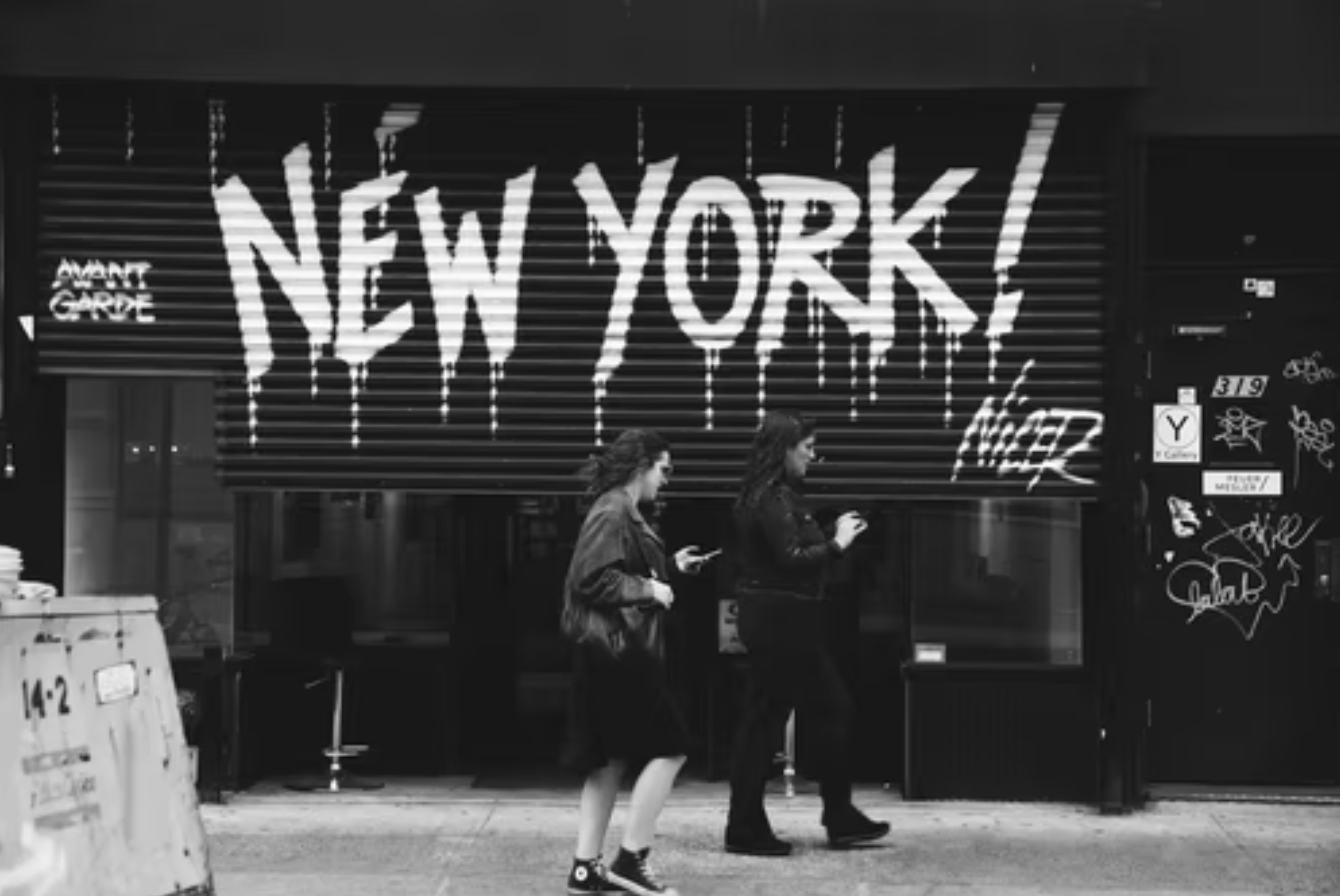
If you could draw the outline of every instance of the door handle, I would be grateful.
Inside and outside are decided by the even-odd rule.
[[[1336,580],[1340,572],[1340,551],[1336,551],[1336,540],[1332,538],[1314,540],[1314,558],[1313,597],[1318,600],[1337,601]]]

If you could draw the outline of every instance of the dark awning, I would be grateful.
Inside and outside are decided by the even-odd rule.
[[[1159,0],[376,0],[8,0],[0,5],[0,76],[394,86],[764,89],[1122,88],[1147,85],[1146,55]]]

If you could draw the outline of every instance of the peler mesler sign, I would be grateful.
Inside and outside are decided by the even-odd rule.
[[[216,169],[211,190],[236,308],[245,365],[251,447],[264,451],[266,382],[286,344],[274,332],[277,294],[304,330],[313,398],[319,388],[318,364],[334,359],[348,369],[349,449],[360,451],[360,406],[377,388],[379,357],[431,327],[439,376],[431,401],[442,427],[453,426],[453,387],[467,342],[482,336],[489,369],[488,433],[506,440],[507,416],[499,411],[520,352],[543,333],[526,316],[543,311],[547,275],[531,254],[559,240],[559,212],[585,216],[586,315],[603,329],[589,366],[590,439],[608,436],[607,404],[635,338],[635,306],[663,303],[682,338],[702,355],[696,375],[679,366],[682,382],[698,384],[703,431],[720,424],[719,393],[726,381],[754,383],[758,416],[777,399],[778,357],[805,347],[814,354],[815,390],[831,408],[839,391],[850,420],[895,402],[912,377],[942,382],[942,428],[958,430],[957,451],[944,457],[946,479],[970,467],[1017,476],[1030,491],[1044,476],[1091,485],[1074,467],[1088,462],[1102,430],[1102,413],[1088,394],[1073,408],[1048,384],[1029,384],[1049,362],[1009,349],[1020,324],[1045,303],[1011,280],[1022,259],[1064,111],[1059,102],[1019,108],[1011,158],[1001,159],[1001,133],[992,133],[987,158],[974,165],[974,138],[958,135],[949,165],[905,145],[944,139],[906,129],[872,138],[879,125],[847,116],[848,133],[865,130],[860,158],[845,140],[843,110],[835,107],[828,172],[790,173],[760,151],[763,141],[801,141],[805,134],[788,134],[784,109],[778,134],[760,134],[752,107],[740,103],[742,171],[706,171],[686,136],[682,150],[652,155],[638,107],[636,164],[584,161],[559,172],[544,170],[543,159],[517,166],[492,195],[449,196],[432,172],[415,172],[413,154],[396,152],[424,129],[431,112],[416,104],[389,105],[365,139],[377,151],[377,174],[330,190],[331,140],[298,139],[281,151],[275,172]],[[51,303],[57,319],[98,312],[98,303],[70,304],[70,283],[88,276],[87,262],[70,260]],[[211,158],[226,156],[227,125],[222,107],[211,110]],[[133,307],[111,309],[143,322],[154,303],[149,288],[137,281]],[[1064,316],[1052,303],[1037,331],[1064,336]],[[912,354],[913,365],[890,363],[899,345]],[[807,304],[807,327],[795,320],[795,299]],[[1088,322],[1075,331],[1093,337]]]

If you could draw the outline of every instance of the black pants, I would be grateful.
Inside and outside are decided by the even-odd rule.
[[[822,642],[822,619],[817,602],[759,598],[740,601],[740,635],[750,655],[745,707],[737,733],[731,772],[730,826],[745,831],[766,828],[764,793],[788,714],[797,711],[797,725],[805,726],[805,747],[811,754],[800,759],[805,768],[814,772],[819,779],[825,820],[834,819],[851,806],[850,749],[853,708],[850,694],[828,649]]]

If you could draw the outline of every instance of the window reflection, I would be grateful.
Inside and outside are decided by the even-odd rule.
[[[66,525],[65,594],[77,596],[151,595],[159,599],[161,620],[169,647],[176,652],[196,651],[207,645],[231,645],[233,598],[233,501],[214,476],[213,385],[206,380],[74,379],[67,384]]]
[[[353,603],[353,623],[358,631],[393,632],[442,631],[449,629],[455,613],[457,539],[462,532],[458,526],[456,502],[452,496],[391,491],[282,491],[245,496],[241,539],[246,553],[247,606],[256,612],[248,613],[244,626],[250,631],[263,631],[269,622],[264,612],[268,594],[278,581],[309,576],[337,576],[347,583]]]
[[[1081,625],[1081,514],[1079,502],[994,499],[921,506],[912,512],[913,641],[947,646],[947,661],[1018,662],[1076,665],[1082,662]]]

